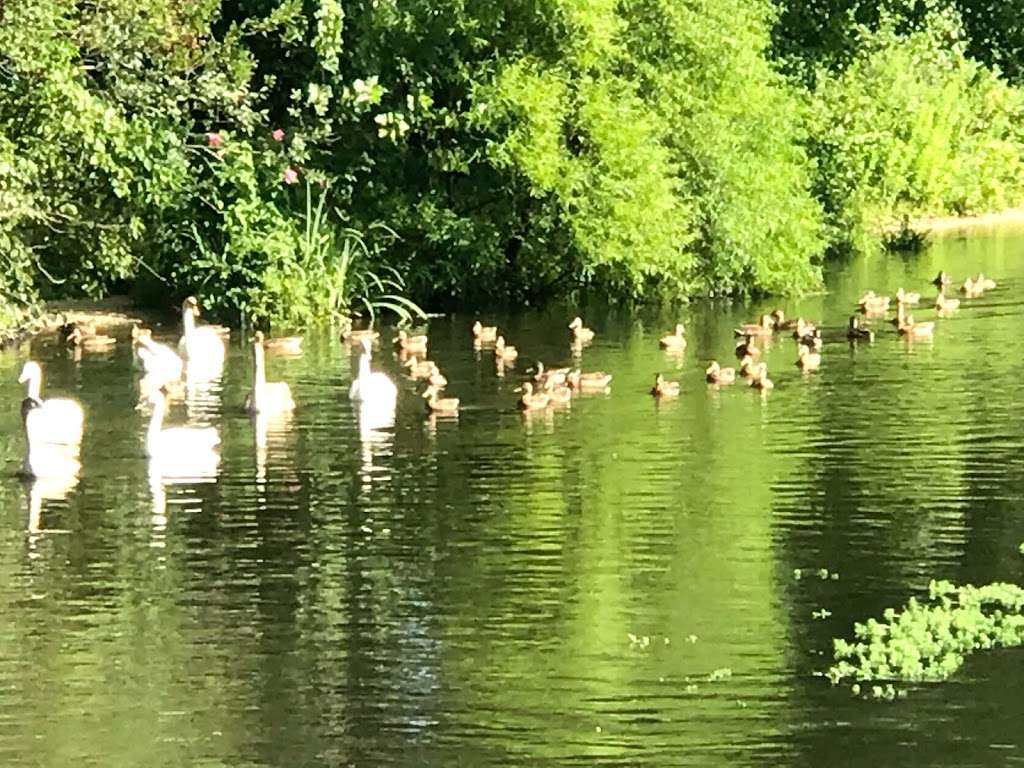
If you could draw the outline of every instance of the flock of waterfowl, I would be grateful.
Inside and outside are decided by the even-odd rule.
[[[739,376],[749,380],[751,387],[770,390],[774,385],[768,375],[767,364],[758,360],[761,351],[757,346],[758,340],[783,331],[790,331],[797,344],[796,366],[806,371],[817,370],[821,364],[822,336],[816,325],[802,318],[790,321],[785,319],[782,309],[762,316],[759,322],[742,325],[734,334],[742,339],[736,346],[736,355],[739,360]],[[857,303],[857,312],[850,316],[845,336],[850,342],[873,341],[875,332],[865,320],[886,318],[894,302],[895,314],[890,321],[899,335],[910,339],[933,337],[935,321],[915,322],[910,309],[921,304],[921,293],[906,291],[900,286],[892,298],[869,290],[862,294]],[[960,307],[961,300],[944,295],[953,281],[944,270],[931,283],[938,289],[933,305],[937,317],[947,317]],[[976,277],[967,277],[958,290],[967,299],[976,298],[997,287],[995,281],[980,274]],[[713,360],[706,370],[707,382],[715,384],[731,384],[737,379],[737,369],[725,368]],[[658,378],[654,392],[660,395],[670,383]],[[669,386],[667,392],[678,392],[678,388]]]
[[[738,368],[724,366],[712,359],[705,371],[706,380],[712,385],[728,385],[745,378],[754,389],[767,390],[774,388],[758,344],[782,332],[791,332],[797,344],[796,365],[804,371],[816,371],[822,364],[822,335],[815,324],[802,318],[787,321],[781,309],[761,316],[759,321],[736,328]],[[538,361],[532,377],[521,383],[517,405],[521,411],[537,411],[568,402],[581,393],[609,391],[612,377],[609,373],[567,368],[548,369]],[[921,293],[905,291],[901,286],[893,298],[868,291],[859,298],[856,314],[850,317],[845,337],[852,342],[874,340],[875,331],[868,327],[868,320],[886,317],[892,304],[897,308],[891,321],[899,335],[909,338],[928,338],[934,333],[935,321],[916,322],[909,309],[921,304]],[[395,340],[396,348],[410,378],[427,382],[423,395],[429,413],[455,415],[461,406],[458,398],[440,396],[448,381],[434,362],[427,359],[428,337],[410,336],[401,331]],[[367,400],[384,398],[393,403],[397,390],[385,375],[370,371],[370,342],[378,338],[374,331],[361,331],[347,338],[364,344],[359,377],[353,384],[352,395]],[[518,358],[518,350],[508,345],[496,326],[484,326],[478,319],[471,328],[476,349],[491,349],[499,375]],[[951,280],[943,271],[933,282],[938,290],[933,305],[938,317],[947,316],[959,308],[960,299],[945,296]],[[595,333],[577,316],[569,325],[571,350],[577,354],[595,339]],[[975,298],[995,288],[995,282],[982,274],[965,280],[959,291],[966,298]],[[669,352],[681,353],[687,345],[684,326],[679,322],[672,331],[659,339],[659,346]],[[650,393],[657,398],[674,398],[680,394],[680,384],[657,373]]]
[[[132,327],[132,348],[144,374],[140,382],[142,401],[153,407],[145,441],[145,454],[152,459],[188,456],[202,463],[214,462],[219,435],[215,427],[164,426],[168,397],[187,380],[219,377],[224,364],[226,328],[196,324],[200,306],[192,296],[182,304],[182,335],[176,349],[154,341],[150,329]],[[80,403],[68,398],[42,398],[42,369],[31,360],[24,365],[19,381],[28,387],[21,409],[27,452],[20,472],[27,477],[39,477],[76,472],[85,419]],[[779,309],[735,330],[738,367],[726,367],[712,359],[704,372],[707,383],[728,386],[743,378],[751,387],[767,391],[774,386],[758,345],[779,333],[791,332],[797,346],[796,365],[809,372],[821,367],[822,336],[815,324],[802,318],[788,321]],[[518,389],[517,407],[526,413],[565,404],[580,394],[609,392],[612,374],[571,368],[548,369],[539,361]],[[928,338],[934,333],[935,321],[915,322],[910,309],[921,304],[921,294],[898,289],[893,298],[868,291],[862,295],[845,331],[849,342],[873,340],[875,332],[866,321],[886,319],[893,304],[896,312],[890,321],[899,335],[909,338]],[[443,395],[448,382],[438,365],[428,357],[429,337],[400,330],[392,341],[407,377],[425,385],[422,396],[427,414],[455,416],[460,410],[460,399]],[[288,383],[266,381],[265,350],[294,354],[301,351],[301,336],[266,340],[259,331],[253,337],[253,384],[241,407],[250,414],[265,417],[291,413],[296,405]],[[349,388],[350,399],[362,407],[393,415],[399,388],[386,373],[372,370],[372,346],[379,341],[379,331],[349,329],[342,334],[342,341],[361,348],[357,373]],[[518,352],[495,327],[476,322],[471,329],[474,348],[492,352],[498,376],[517,361]],[[78,351],[109,350],[117,341],[82,323],[65,323],[60,329],[63,339]],[[938,290],[932,306],[940,318],[958,310],[961,300],[945,296],[952,281],[944,271],[932,283]],[[578,316],[568,325],[570,347],[577,356],[596,336]],[[964,299],[973,299],[996,287],[995,281],[981,275],[965,280],[958,290]],[[658,340],[660,348],[680,354],[688,343],[681,323]],[[680,384],[657,373],[650,394],[657,398],[674,398],[680,394]]]

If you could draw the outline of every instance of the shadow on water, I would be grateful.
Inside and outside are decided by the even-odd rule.
[[[197,456],[154,467],[142,450],[149,411],[135,409],[139,393],[126,340],[108,355],[74,357],[42,339],[31,350],[45,366],[47,391],[75,394],[88,410],[81,473],[66,487],[25,486],[12,476],[23,451],[17,409],[3,411],[0,549],[0,760],[5,765],[380,765],[988,765],[1020,758],[1019,656],[1010,651],[976,656],[950,683],[912,688],[907,698],[888,703],[860,699],[821,680],[835,636],[924,590],[931,577],[978,582],[1022,579],[1024,526],[1016,512],[1024,490],[1024,390],[1015,353],[1023,311],[1012,299],[1024,279],[1021,237],[996,235],[944,241],[915,258],[844,261],[830,266],[826,294],[781,303],[787,317],[810,316],[827,328],[822,371],[803,374],[790,338],[777,337],[764,352],[777,389],[762,396],[744,384],[709,388],[702,372],[711,358],[734,366],[734,329],[775,304],[695,303],[675,315],[607,309],[584,314],[598,337],[574,358],[568,344],[568,310],[553,308],[491,318],[520,350],[520,359],[499,369],[490,350],[471,346],[470,317],[448,316],[430,322],[431,353],[465,406],[457,418],[427,418],[417,390],[383,343],[373,360],[400,384],[395,414],[352,408],[346,393],[357,360],[327,332],[307,338],[302,356],[268,356],[269,377],[289,382],[300,406],[289,419],[249,419],[239,408],[249,388],[250,352],[233,342],[223,378],[190,383],[169,405],[168,424],[215,425],[222,441],[216,466],[201,466]],[[1001,287],[939,322],[934,342],[904,342],[880,319],[874,344],[848,345],[842,329],[861,290],[919,289],[931,304],[931,280],[941,268],[959,278],[984,270]],[[611,393],[579,396],[568,407],[523,416],[515,410],[516,388],[542,362],[551,368],[575,362],[614,374]],[[8,403],[19,403],[22,350],[0,356],[0,386]],[[657,403],[647,394],[656,371],[682,383],[679,400]],[[680,355],[659,351],[657,340],[679,319],[690,342]]]

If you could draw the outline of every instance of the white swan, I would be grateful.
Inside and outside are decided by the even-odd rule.
[[[223,365],[225,354],[225,346],[221,334],[215,329],[209,326],[197,327],[195,321],[200,312],[197,300],[193,297],[188,297],[182,304],[183,335],[179,343],[179,351],[188,364],[200,364],[205,368],[220,370]]]
[[[38,399],[28,397],[22,401],[22,423],[26,441],[26,455],[18,473],[23,477],[56,482],[58,486],[73,486],[77,484],[77,478],[81,467],[78,458],[78,444],[58,444],[40,439],[40,431],[34,422],[41,414],[43,407]]]
[[[370,366],[371,350],[370,342],[364,339],[362,343],[362,353],[360,357],[358,377],[352,382],[349,392],[350,399],[360,401],[377,406],[390,406],[393,410],[397,397],[397,390],[396,386],[387,375],[381,372],[371,372]]]
[[[203,477],[216,473],[219,457],[214,448],[221,442],[216,427],[193,427],[183,426],[164,428],[163,421],[166,411],[166,395],[163,390],[156,390],[150,394],[153,410],[147,432],[145,447],[146,455],[151,458],[151,471],[163,477]]]
[[[40,407],[37,400],[26,398],[22,404],[22,418],[27,444],[26,456],[17,474],[25,479],[25,488],[28,507],[28,518],[27,527],[32,541],[43,532],[42,513],[44,500],[63,500],[78,486],[81,466],[77,456],[79,446],[40,443],[35,440],[29,425],[31,413],[39,411]]]
[[[181,357],[167,345],[153,341],[151,330],[133,327],[132,334],[134,348],[146,375],[152,381],[166,382],[177,381],[181,379],[183,370],[183,362]]]
[[[263,345],[264,338],[262,332],[257,331],[253,340],[254,381],[252,391],[247,395],[244,406],[246,411],[252,414],[266,414],[270,415],[284,413],[294,410],[295,404],[288,384],[281,382],[267,382],[265,372],[265,355]]]
[[[81,441],[83,432],[84,414],[81,406],[76,400],[63,398],[41,399],[42,373],[40,365],[32,360],[25,363],[19,378],[19,383],[27,383],[27,400],[34,401],[35,406],[26,410],[23,403],[23,416],[26,428],[35,444],[49,443],[67,445],[78,445]]]

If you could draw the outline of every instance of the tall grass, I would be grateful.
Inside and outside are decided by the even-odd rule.
[[[322,192],[314,203],[312,184],[307,183],[305,208],[297,255],[300,269],[308,285],[321,287],[311,293],[315,315],[337,320],[350,318],[355,315],[366,315],[372,321],[383,312],[392,312],[403,325],[426,316],[423,310],[404,294],[406,289],[402,275],[392,267],[377,262],[379,238],[397,238],[396,234],[384,224],[373,224],[366,233],[330,222],[326,204],[327,194]],[[338,209],[333,210],[339,222],[343,218]]]

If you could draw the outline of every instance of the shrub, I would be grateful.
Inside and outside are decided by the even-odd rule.
[[[810,148],[818,163],[816,187],[827,212],[834,242],[877,230],[878,222],[918,215],[975,212],[1018,204],[1024,195],[1021,154],[1024,143],[1022,95],[965,54],[964,37],[956,11],[935,6],[906,34],[899,34],[900,18],[883,14],[877,31],[860,28],[858,50],[851,64],[839,74],[820,69],[815,92]]]

